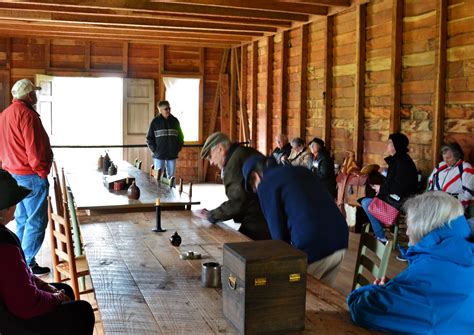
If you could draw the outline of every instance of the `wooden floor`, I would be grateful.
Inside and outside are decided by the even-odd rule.
[[[349,248],[339,272],[335,283],[333,287],[339,291],[346,295],[351,291],[352,282],[360,235],[354,233],[350,233]],[[201,205],[192,208],[194,209],[205,208],[211,209],[217,206],[226,199],[224,189],[222,185],[200,185],[198,184],[193,186],[193,193],[197,200],[201,201]],[[37,257],[37,262],[42,266],[51,266],[51,256],[49,236],[49,232],[47,232],[43,245]],[[388,276],[392,278],[402,271],[406,267],[406,263],[399,262],[395,258],[398,252],[393,252],[391,258],[388,270]],[[100,314],[96,311],[96,325],[94,334],[103,334],[100,318]],[[41,278],[47,281],[53,281],[53,275],[51,274]],[[231,221],[225,223],[233,228],[237,229],[239,226]],[[92,295],[86,299],[94,305],[96,305]],[[6,226],[14,231],[15,223],[13,222]]]

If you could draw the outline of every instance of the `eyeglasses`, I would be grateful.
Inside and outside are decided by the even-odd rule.
[[[215,149],[217,146],[213,146],[210,150],[206,158],[208,161],[211,161],[212,158],[212,154]]]

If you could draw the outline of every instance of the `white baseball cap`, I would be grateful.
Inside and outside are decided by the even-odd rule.
[[[26,95],[35,90],[41,90],[41,87],[38,87],[33,84],[30,80],[26,79],[21,79],[16,82],[13,86],[11,92],[13,97],[17,99],[22,97]]]

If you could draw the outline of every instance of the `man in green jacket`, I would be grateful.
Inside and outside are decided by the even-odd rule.
[[[253,148],[242,146],[236,143],[231,143],[230,139],[224,134],[219,131],[210,135],[207,139],[202,149],[200,156],[209,160],[211,165],[215,165],[220,168],[225,190],[228,200],[223,203],[218,207],[212,210],[203,209],[196,214],[200,217],[206,219],[213,223],[232,219],[236,222],[241,224],[239,231],[245,235],[255,240],[271,239],[267,224],[261,210],[258,198],[255,194],[246,192],[244,188],[244,178],[242,172],[242,168],[243,164],[248,157],[260,153]]]

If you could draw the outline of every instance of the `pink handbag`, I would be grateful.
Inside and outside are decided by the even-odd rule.
[[[390,205],[382,200],[376,197],[374,197],[368,208],[369,213],[377,219],[383,224],[387,226],[393,226],[397,220],[400,214],[399,210]]]

